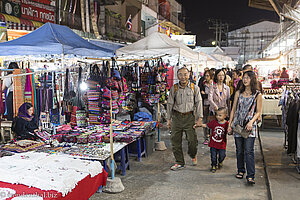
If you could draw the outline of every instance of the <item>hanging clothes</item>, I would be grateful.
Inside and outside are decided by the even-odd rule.
[[[2,89],[2,81],[0,81],[0,92],[1,96],[0,101],[0,115],[1,117],[3,113],[4,114],[5,111],[5,107],[3,102],[2,93],[3,92]]]
[[[173,85],[173,81],[174,73],[173,66],[168,66],[167,76],[167,80],[168,86],[167,84],[167,89],[170,90]]]
[[[24,103],[24,90],[22,86],[22,76],[16,76],[14,77],[13,78],[13,109],[14,117],[17,116],[18,110],[20,106]],[[13,73],[13,75],[17,75],[21,74],[21,69],[15,69]],[[24,85],[25,87],[25,82]]]
[[[36,111],[37,107],[36,96],[35,81],[34,75],[32,74],[30,77],[32,85],[32,102],[34,110],[34,112]],[[36,115],[36,121],[37,119],[36,123],[37,121],[38,123],[38,119],[37,118],[40,117]],[[34,71],[33,70],[29,69],[31,73],[32,72]]]
[[[55,72],[53,72],[52,77],[52,90],[48,89],[47,90],[47,97],[51,97],[52,95],[52,98],[48,98],[48,104],[51,115],[50,116],[50,122],[54,124],[60,124],[60,119],[59,106],[57,97],[56,82],[56,76]]]
[[[32,103],[32,82],[30,77],[32,76],[30,75],[26,75],[26,80],[24,94],[24,102],[28,103]],[[26,69],[26,73],[30,73],[30,70],[28,69]]]
[[[297,138],[297,157],[300,158],[300,124],[299,111],[298,114],[298,123]]]
[[[287,152],[288,154],[293,153],[295,153],[297,148],[297,137],[298,123],[299,117],[298,113],[300,106],[300,101],[295,99],[291,102],[288,110],[287,117],[288,133],[288,147]]]

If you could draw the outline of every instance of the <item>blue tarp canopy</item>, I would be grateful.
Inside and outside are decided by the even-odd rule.
[[[101,47],[112,50],[114,52],[116,52],[116,50],[125,46],[126,45],[122,44],[107,41],[101,40],[89,40],[89,42]]]
[[[0,43],[0,56],[33,55],[41,55],[68,54],[80,56],[86,56],[98,58],[101,57],[113,57],[114,51],[103,47],[97,46],[80,37],[69,28],[65,26],[49,23],[47,23],[38,29],[26,35],[14,40],[6,42]]]

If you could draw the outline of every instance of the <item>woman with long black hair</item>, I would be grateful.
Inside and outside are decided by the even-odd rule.
[[[218,71],[217,69],[214,75],[214,82],[215,84],[210,85],[208,97],[209,105],[210,105],[209,110],[211,111],[211,115],[214,115],[217,110],[221,107],[225,107],[229,112],[230,108],[230,88],[225,84],[226,82],[226,75],[224,71],[220,69]]]
[[[257,133],[257,121],[261,115],[262,105],[262,95],[257,89],[257,81],[255,73],[251,71],[248,71],[244,73],[242,80],[242,85],[239,91],[236,92],[234,99],[232,110],[230,115],[229,124],[229,128],[228,132],[231,133],[233,130],[235,140],[236,148],[237,167],[237,171],[236,178],[242,179],[246,171],[245,168],[246,163],[247,175],[246,177],[249,184],[255,184],[254,177],[255,179],[255,167],[254,148],[254,144]],[[247,130],[249,135],[242,137],[237,131],[237,126],[243,127]]]

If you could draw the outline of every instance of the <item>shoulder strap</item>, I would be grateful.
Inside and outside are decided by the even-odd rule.
[[[191,83],[191,87],[194,93],[195,96],[195,87],[194,83]]]
[[[178,84],[177,82],[174,86],[174,94],[176,94],[176,92],[177,92],[179,88],[178,89]]]
[[[247,112],[250,112],[252,108],[252,105],[253,107],[255,100],[256,102],[257,95],[258,97],[259,92],[256,92],[254,99],[251,104],[249,108],[249,111]]]
[[[179,87],[177,82],[174,86],[174,90],[175,88],[174,93],[176,93],[177,92],[179,88]],[[191,83],[191,87],[195,95],[195,87],[194,83]]]

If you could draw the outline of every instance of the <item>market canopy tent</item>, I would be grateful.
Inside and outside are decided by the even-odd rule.
[[[116,43],[108,41],[102,40],[89,40],[89,42],[97,46],[101,46],[100,47],[108,49],[114,52],[116,52],[116,50],[121,48],[127,45],[124,44]]]
[[[102,57],[112,57],[114,52],[112,50],[97,46],[80,37],[69,28],[65,26],[49,23],[47,23],[38,29],[26,35],[14,40],[2,43],[0,43],[0,56],[35,55],[39,55],[70,54],[79,56]]]
[[[166,35],[161,33],[156,32],[136,42],[125,47],[121,48],[116,51],[116,55],[120,57],[127,57],[131,56],[142,57],[147,57],[145,58],[151,57],[167,55],[179,55],[192,60],[197,60],[201,59],[199,54],[183,44],[173,40]]]

